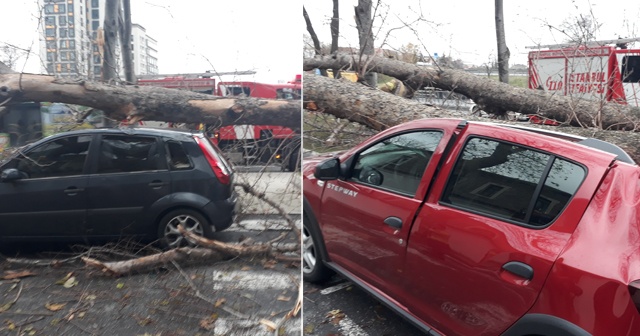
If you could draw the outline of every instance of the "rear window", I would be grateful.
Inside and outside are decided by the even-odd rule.
[[[538,227],[546,226],[555,220],[575,193],[586,176],[586,170],[581,166],[548,153],[541,152],[508,143],[479,138],[471,138],[467,143],[453,170],[442,198],[440,202],[498,218]]]

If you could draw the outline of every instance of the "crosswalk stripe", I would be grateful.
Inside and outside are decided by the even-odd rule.
[[[213,271],[214,290],[236,290],[240,289],[245,290],[255,290],[276,289],[280,290],[285,289],[295,289],[299,280],[297,277],[279,273],[260,271],[250,271],[230,271],[226,272],[218,271]]]
[[[248,220],[243,220],[238,223],[231,226],[225,231],[232,231],[236,232],[241,231],[255,231],[276,230],[280,231],[289,229],[289,226],[285,220],[281,219],[246,219]],[[300,220],[294,220],[298,229],[300,226]]]
[[[338,328],[340,329],[342,335],[347,336],[369,336],[369,334],[352,320],[349,317],[345,316],[343,317],[338,324]]]

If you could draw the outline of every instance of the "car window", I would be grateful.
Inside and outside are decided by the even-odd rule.
[[[441,200],[444,203],[521,223],[538,226],[543,226],[552,222],[567,204],[582,182],[586,173],[584,168],[576,164],[550,154],[503,142],[479,138],[471,138],[466,144],[461,155],[458,159],[448,182]]]
[[[125,172],[148,171],[160,169],[158,157],[159,155],[156,137],[109,135],[104,135],[100,145],[98,167],[97,173],[116,173]]]
[[[184,170],[193,168],[192,164],[181,143],[176,141],[166,141],[166,151],[168,154],[167,159],[169,166],[171,170]]]
[[[42,178],[79,175],[83,173],[89,147],[91,140],[91,136],[87,135],[81,136],[70,136],[50,141],[21,153],[8,164],[8,167],[14,167],[21,171],[25,178]]]
[[[360,183],[378,187],[410,196],[414,196],[426,167],[442,136],[441,131],[421,131],[398,135],[381,141],[359,154],[355,163],[351,180]]]

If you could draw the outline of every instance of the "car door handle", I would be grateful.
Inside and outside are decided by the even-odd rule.
[[[520,262],[515,261],[511,261],[506,263],[502,267],[502,269],[524,279],[529,280],[533,278],[534,274],[534,270],[530,265]]]
[[[76,195],[78,193],[84,191],[84,189],[75,187],[73,186],[74,187],[69,187],[64,190],[64,194],[65,193],[70,196]]]
[[[168,183],[157,180],[155,180],[149,183],[150,188],[151,187],[155,189],[155,188],[159,188],[166,185]]]
[[[402,221],[401,219],[397,217],[392,216],[387,218],[384,221],[384,223],[391,227],[398,229],[400,229],[402,226]]]

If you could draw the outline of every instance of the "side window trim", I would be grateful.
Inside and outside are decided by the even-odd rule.
[[[527,209],[527,212],[523,221],[525,223],[529,223],[531,219],[535,205],[542,191],[545,181],[547,178],[556,159],[556,155],[550,155],[545,167],[535,189]]]

